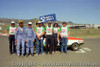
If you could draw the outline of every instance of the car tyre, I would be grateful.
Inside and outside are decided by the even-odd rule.
[[[71,48],[73,51],[77,51],[79,48],[78,43],[73,43],[71,47]]]

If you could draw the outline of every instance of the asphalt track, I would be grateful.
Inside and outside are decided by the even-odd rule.
[[[55,53],[57,54],[49,55],[51,54],[45,55],[46,54],[42,55],[34,56],[29,55],[28,57],[24,56],[26,57],[18,57],[16,54],[10,55],[8,49],[9,51],[8,47],[9,43],[8,42],[8,37],[4,36],[0,36],[0,67],[100,67],[100,38],[90,38],[84,39],[84,45],[82,45],[78,51],[74,51],[68,50],[68,54],[63,54],[65,53],[61,54],[60,52]]]

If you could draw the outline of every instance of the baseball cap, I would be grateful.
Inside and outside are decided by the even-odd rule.
[[[28,24],[32,25],[32,22],[28,22]]]
[[[14,24],[16,22],[12,21],[11,20],[11,24]]]

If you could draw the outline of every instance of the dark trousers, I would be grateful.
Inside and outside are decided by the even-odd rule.
[[[15,36],[14,35],[10,35],[9,38],[9,49],[10,53],[15,53],[16,51],[15,40]],[[12,49],[12,47],[13,47],[13,48]]]
[[[56,51],[57,47],[57,34],[53,34],[53,51]]]
[[[53,42],[52,38],[53,39],[52,35],[47,35],[46,38],[46,52],[47,54],[49,50],[50,54],[52,54],[52,40]]]

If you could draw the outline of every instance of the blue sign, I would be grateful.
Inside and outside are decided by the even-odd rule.
[[[42,23],[44,23],[50,21],[56,21],[56,15],[54,14],[50,14],[48,15],[40,16],[39,18]]]

